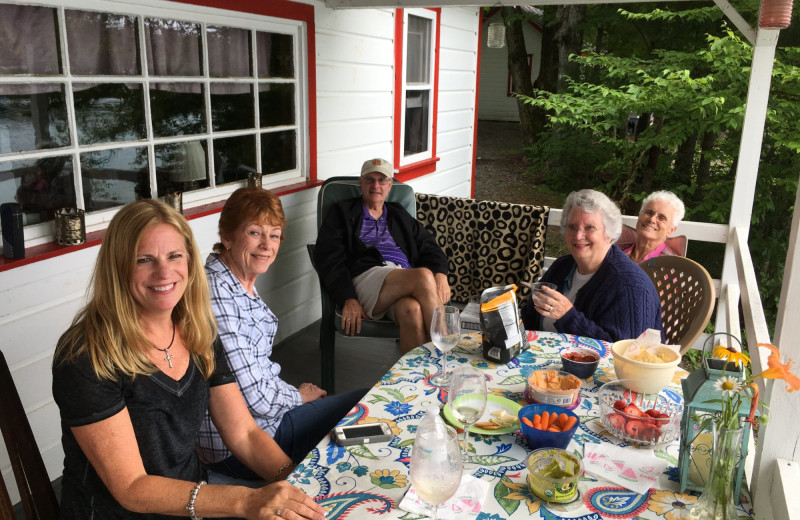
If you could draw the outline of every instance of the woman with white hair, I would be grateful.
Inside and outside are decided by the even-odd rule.
[[[635,242],[617,244],[637,265],[653,257],[679,254],[666,243],[667,238],[676,230],[685,213],[684,203],[674,193],[667,191],[656,191],[647,196],[642,202],[636,226],[636,235]]]
[[[565,236],[569,254],[559,257],[546,272],[541,281],[554,283],[558,289],[543,288],[521,311],[526,329],[568,333],[614,342],[619,340],[635,338],[649,328],[662,330],[660,300],[653,284],[642,270],[627,258],[614,242],[620,235],[622,222],[620,210],[607,196],[595,190],[586,189],[568,194],[561,216],[561,229]]]

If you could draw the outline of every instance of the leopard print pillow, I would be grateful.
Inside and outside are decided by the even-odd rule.
[[[522,301],[528,297],[529,290],[519,283],[536,281],[542,273],[545,247],[546,225],[550,207],[477,200],[416,193],[417,209],[417,218],[435,238],[449,260],[449,273],[448,278],[452,291],[452,300],[459,302],[467,302],[472,294],[477,294],[489,287],[516,284],[519,288],[518,294]]]

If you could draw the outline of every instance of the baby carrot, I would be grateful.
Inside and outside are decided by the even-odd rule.
[[[533,420],[533,427],[537,429],[542,429],[541,419],[542,419],[540,415],[539,414],[535,414]]]
[[[563,429],[563,431],[567,431],[571,429],[576,425],[577,419],[575,416],[570,416],[566,424]]]
[[[548,426],[551,427],[555,425],[557,420],[558,420],[559,416],[557,413],[553,412],[550,416],[549,422]]]
[[[561,431],[558,427],[554,426],[552,426],[547,429],[548,432],[561,432]]]
[[[545,411],[542,414],[542,429],[546,430],[549,426],[550,422],[549,421],[550,416],[549,412]]]
[[[569,418],[566,413],[561,413],[558,419],[558,423],[559,427],[563,430]]]
[[[533,423],[531,421],[528,417],[523,417],[522,419],[523,423],[524,423],[530,427],[534,427]]]

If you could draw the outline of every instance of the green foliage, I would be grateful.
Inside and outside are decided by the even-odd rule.
[[[526,152],[535,167],[548,172],[547,183],[553,189],[568,191],[589,186],[600,189],[621,202],[626,213],[633,212],[645,193],[657,189],[673,189],[686,203],[688,220],[727,223],[729,219],[753,50],[751,45],[721,20],[721,11],[715,7],[674,11],[669,8],[638,12],[619,10],[617,24],[630,23],[645,35],[660,31],[672,35],[683,30],[682,37],[664,41],[660,47],[650,47],[655,42],[642,35],[643,43],[609,48],[613,40],[599,36],[610,32],[598,29],[596,41],[587,38],[587,50],[570,58],[580,65],[581,78],[568,78],[566,92],[556,93],[537,91],[534,97],[520,97],[526,103],[547,111],[550,126]],[[784,48],[776,53],[750,236],[750,247],[769,324],[773,322],[779,296],[793,204],[798,182],[798,154],[800,143],[800,48]],[[712,275],[719,276],[721,250],[715,244],[692,244],[690,254],[711,268]],[[652,123],[636,136],[626,135],[627,118],[630,113],[651,119]],[[608,9],[591,9],[587,26],[609,24]]]

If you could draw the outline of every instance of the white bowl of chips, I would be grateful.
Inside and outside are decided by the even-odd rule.
[[[641,350],[634,358],[627,357],[627,352],[634,340],[622,340],[612,344],[611,348],[615,373],[618,379],[627,383],[629,389],[639,393],[656,394],[670,384],[681,358],[680,353],[668,347],[661,345]]]

